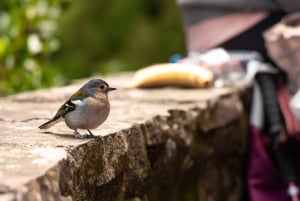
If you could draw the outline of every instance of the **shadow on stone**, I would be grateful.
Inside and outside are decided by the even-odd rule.
[[[39,132],[43,134],[48,134],[56,136],[62,138],[77,139],[90,139],[88,138],[94,139],[101,138],[101,136],[92,136],[88,134],[82,134],[81,137],[75,137],[74,134],[57,133],[56,133],[48,131],[43,131],[45,132]]]

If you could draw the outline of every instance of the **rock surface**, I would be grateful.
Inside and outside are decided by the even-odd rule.
[[[247,138],[247,108],[250,98],[250,90],[233,88],[211,89],[204,90],[167,88],[126,90],[120,87],[132,77],[126,74],[103,78],[119,90],[110,93],[112,110],[108,120],[100,127],[93,132],[99,136],[93,139],[75,139],[71,131],[62,122],[47,130],[39,130],[38,126],[52,116],[58,108],[83,82],[79,81],[69,86],[23,93],[0,100],[0,200],[10,201],[15,200],[37,201],[42,200],[65,200],[142,201],[157,201],[161,200],[188,201],[200,200],[211,201],[220,200],[236,201],[240,200],[244,193],[243,179],[246,142]]]

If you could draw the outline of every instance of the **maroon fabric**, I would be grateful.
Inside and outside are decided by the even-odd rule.
[[[277,170],[266,151],[261,139],[260,131],[256,128],[252,126],[250,129],[250,139],[248,165],[247,176],[249,199],[251,201],[290,201],[287,191],[288,187],[285,185],[283,180],[280,174],[278,168]]]

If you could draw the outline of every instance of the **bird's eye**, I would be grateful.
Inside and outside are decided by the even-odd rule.
[[[107,87],[104,85],[100,85],[101,90],[102,89],[105,89]]]

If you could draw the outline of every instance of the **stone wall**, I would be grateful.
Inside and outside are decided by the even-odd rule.
[[[162,201],[166,200],[179,201],[237,201],[241,200],[245,192],[244,178],[246,149],[247,143],[247,113],[250,100],[250,89],[225,89],[193,90],[169,88],[149,90],[128,90],[122,89],[111,93],[112,107],[110,118],[104,125],[95,131],[101,134],[97,138],[80,140],[72,138],[71,131],[62,124],[52,128],[47,133],[36,129],[46,116],[54,112],[63,99],[82,83],[76,83],[71,86],[60,88],[27,93],[1,100],[0,104],[2,111],[6,105],[22,105],[24,113],[18,116],[14,116],[12,110],[10,116],[0,116],[3,123],[0,129],[6,135],[18,136],[19,142],[14,143],[5,135],[0,144],[6,143],[6,152],[21,148],[25,144],[33,148],[57,149],[65,151],[65,155],[61,154],[49,163],[36,164],[29,160],[27,165],[21,166],[19,172],[4,166],[9,164],[16,156],[12,154],[7,154],[4,159],[0,157],[0,200],[24,200],[28,201],[55,200],[150,201]],[[113,85],[118,87],[129,76],[125,75],[106,78]],[[28,129],[18,134],[16,130],[7,128],[9,123],[12,127],[24,126],[24,120]],[[36,104],[40,107],[48,105],[39,111],[33,110],[27,111]],[[38,152],[31,160],[41,157]],[[32,171],[25,171],[28,167]],[[44,158],[50,158],[50,154]],[[49,93],[55,94],[50,97]]]

